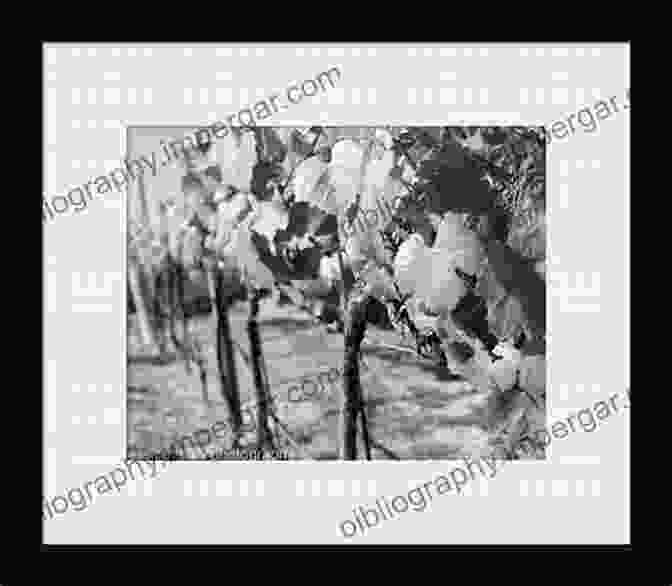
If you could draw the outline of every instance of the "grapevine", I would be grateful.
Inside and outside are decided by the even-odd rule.
[[[210,270],[217,282],[218,342],[224,347],[219,364],[223,383],[236,428],[240,426],[240,405],[225,314],[232,298],[222,290],[242,282],[251,305],[248,327],[252,350],[251,362],[257,393],[259,448],[274,446],[268,421],[272,417],[258,327],[259,298],[270,289],[302,291],[323,287],[339,290],[337,321],[343,325],[345,340],[342,427],[342,457],[357,458],[357,427],[360,423],[367,458],[371,453],[358,366],[367,324],[386,324],[410,342],[418,356],[470,378],[474,384],[505,390],[514,388],[520,358],[502,357],[502,348],[521,346],[545,338],[543,281],[530,267],[530,249],[538,263],[540,247],[535,238],[540,229],[539,216],[545,205],[544,133],[535,128],[411,128],[371,129],[367,137],[333,139],[320,127],[312,127],[304,138],[294,133],[284,142],[272,128],[245,129],[230,138],[229,151],[218,163],[212,161],[213,149],[207,146],[187,154],[182,189],[192,213],[179,239],[186,244],[179,253],[184,264]],[[356,220],[382,200],[392,211],[376,225],[358,225]],[[520,306],[519,320],[503,325],[497,313],[505,304]],[[222,281],[223,266],[231,268],[227,286]],[[384,320],[376,310],[386,308]]]

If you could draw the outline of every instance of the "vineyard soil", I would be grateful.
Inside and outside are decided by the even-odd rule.
[[[506,439],[506,428],[525,406],[531,427],[544,427],[545,411],[530,404],[524,395],[506,395],[475,391],[472,385],[443,369],[425,364],[412,355],[366,344],[363,348],[363,359],[369,367],[362,375],[370,431],[373,441],[372,459],[396,460],[456,459],[468,455],[474,457],[489,455]],[[141,458],[167,448],[175,440],[228,419],[227,408],[220,394],[211,317],[207,314],[192,318],[192,331],[203,343],[206,358],[209,406],[204,403],[196,373],[187,375],[182,361],[176,359],[162,364],[140,345],[134,316],[129,317],[127,422],[128,426],[128,457]],[[332,368],[342,369],[343,335],[324,332],[304,315],[290,306],[277,307],[271,299],[261,303],[260,326],[271,389],[276,398],[277,412],[294,438],[312,459],[335,460],[338,456],[338,415],[342,392],[340,379],[325,391],[297,402],[289,400],[287,390],[291,385]],[[246,330],[247,303],[238,303],[231,312],[232,338],[248,353]],[[238,351],[237,360],[242,404],[255,405],[251,371]],[[368,337],[374,342],[398,346],[402,342],[398,334],[370,327]],[[252,446],[256,437],[251,431],[242,441]],[[302,455],[286,446],[293,458],[302,459]],[[222,442],[217,448],[229,448]]]

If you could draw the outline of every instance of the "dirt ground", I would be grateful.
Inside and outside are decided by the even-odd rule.
[[[532,429],[545,426],[545,406],[533,404],[524,394],[476,390],[472,384],[447,370],[428,365],[410,353],[367,344],[363,348],[363,360],[367,369],[361,374],[373,447],[372,458],[384,460],[438,460],[497,455],[502,446],[512,442],[522,414]],[[278,307],[271,299],[262,303],[259,322],[271,390],[279,416],[292,436],[292,443],[276,428],[280,447],[293,459],[336,460],[338,452],[338,426],[342,379],[332,369],[342,371],[343,334],[328,332],[291,306]],[[209,314],[191,318],[191,330],[203,345],[206,359],[208,402],[204,402],[197,372],[187,375],[183,361],[176,359],[161,365],[140,343],[134,316],[129,317],[127,389],[128,458],[141,458],[166,448],[177,439],[229,418],[227,408],[221,395],[216,367],[214,320]],[[242,302],[236,305],[230,315],[233,339],[249,354],[249,346],[245,329],[248,306]],[[254,405],[252,375],[242,354],[237,352],[237,367],[242,403]],[[403,345],[397,333],[370,328],[367,337],[376,344]],[[318,382],[317,376],[331,370],[334,382],[321,390],[307,382],[303,385],[304,393],[299,390],[304,380]],[[249,433],[242,443],[253,445],[254,435]],[[544,459],[543,452],[521,457]]]

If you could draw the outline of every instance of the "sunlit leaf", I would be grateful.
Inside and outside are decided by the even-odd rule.
[[[299,165],[295,171],[291,184],[291,188],[295,196],[295,202],[306,202],[315,205],[321,205],[326,196],[328,189],[327,183],[322,179],[329,166],[318,157],[310,157]]]
[[[466,286],[464,282],[455,271],[462,258],[449,250],[428,248],[418,234],[413,234],[408,240],[401,245],[394,260],[395,276],[402,292],[412,294],[423,300],[432,311],[440,313],[446,313],[453,310],[461,298],[466,292]]]
[[[233,232],[239,224],[249,215],[253,208],[249,195],[242,192],[238,192],[229,199],[221,201],[217,206],[216,229],[216,236],[213,243],[214,250],[223,253],[223,249],[229,242]]]
[[[253,235],[249,227],[249,222],[244,222],[232,232],[230,243],[224,248],[224,254],[229,257],[235,259],[240,269],[250,281],[254,285],[259,288],[271,288],[275,282],[275,278],[271,269],[261,261],[258,249],[253,243]]]
[[[357,276],[365,283],[365,291],[377,299],[384,301],[392,299],[397,299],[398,295],[396,290],[394,281],[388,271],[380,267],[370,264],[362,269]]]
[[[257,160],[255,135],[251,132],[246,131],[241,133],[231,132],[222,139],[217,140],[215,144],[215,157],[222,170],[222,183],[235,186],[240,191],[250,191],[253,169]]]
[[[281,200],[276,198],[270,201],[255,202],[253,206],[254,220],[251,227],[255,232],[266,237],[271,244],[272,244],[278,231],[286,229],[289,223],[289,214]]]
[[[359,230],[348,236],[344,248],[349,264],[355,272],[359,271],[367,262],[371,261],[378,266],[382,266],[391,263],[390,253],[386,249],[379,231],[373,228],[366,228],[368,229]]]
[[[447,212],[438,227],[433,249],[444,250],[455,255],[457,266],[469,275],[476,275],[483,257],[482,247],[476,233],[466,228],[463,220],[457,213]]]

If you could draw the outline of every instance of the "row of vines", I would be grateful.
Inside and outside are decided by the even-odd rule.
[[[312,292],[326,289],[335,294],[335,303],[319,317],[340,327],[345,338],[339,455],[344,459],[371,458],[359,362],[368,325],[395,329],[419,357],[460,374],[478,388],[497,393],[515,391],[528,394],[536,404],[543,399],[545,387],[545,140],[542,128],[502,127],[452,127],[364,128],[346,134],[338,129],[315,127],[304,129],[243,128],[220,143],[199,145],[185,152],[181,202],[176,202],[189,220],[165,231],[165,246],[174,273],[185,279],[196,270],[208,273],[217,322],[218,365],[234,431],[240,429],[242,418],[233,354],[237,351],[228,326],[227,312],[236,299],[248,299],[249,366],[255,383],[257,448],[276,448],[273,430],[278,430],[300,451],[273,409],[259,328],[259,301],[272,290],[304,307]],[[360,222],[367,210],[390,209],[373,223]]]

